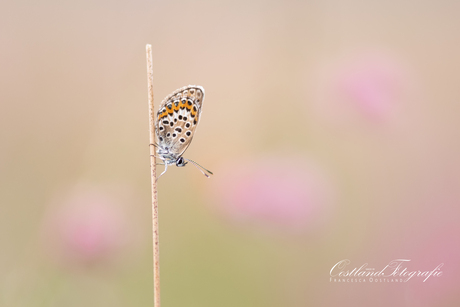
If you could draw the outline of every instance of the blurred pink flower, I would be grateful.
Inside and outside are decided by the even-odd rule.
[[[43,237],[48,252],[55,259],[66,264],[79,265],[90,265],[115,259],[126,244],[131,234],[126,217],[126,213],[123,209],[123,205],[114,195],[102,190],[91,188],[78,187],[64,195],[51,206],[45,217]]]
[[[408,283],[406,291],[406,297],[408,306],[436,306],[448,302],[458,294],[458,276],[460,276],[460,241],[459,237],[460,227],[457,225],[444,225],[430,231],[426,231],[426,236],[420,235],[421,243],[412,245],[412,249],[409,253],[413,267],[421,271],[432,271],[438,265],[443,264],[441,268],[442,274],[440,277],[431,277],[424,282],[419,281]]]
[[[275,157],[273,158],[258,158],[254,161],[236,162],[216,172],[217,176],[213,176],[213,185],[211,186],[212,202],[224,216],[240,224],[249,224],[272,228],[294,231],[300,231],[320,225],[329,214],[331,193],[326,184],[323,176],[319,170],[306,163],[305,159],[297,157]]]
[[[333,64],[325,74],[322,87],[320,85],[320,106],[337,120],[347,116],[353,119],[355,111],[365,118],[374,121],[388,120],[395,111],[401,101],[408,86],[405,69],[400,63],[390,56],[383,53],[376,53],[367,52],[355,55],[352,59],[344,60],[340,63]]]

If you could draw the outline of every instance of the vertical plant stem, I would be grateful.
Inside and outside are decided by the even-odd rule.
[[[158,204],[156,178],[156,166],[155,147],[151,144],[155,143],[154,103],[153,86],[153,65],[151,44],[147,44],[146,47],[147,67],[148,85],[149,116],[150,146],[150,155],[151,177],[152,208],[152,221],[153,243],[153,275],[154,297],[154,307],[160,307],[160,297],[159,252],[159,235],[158,212]]]

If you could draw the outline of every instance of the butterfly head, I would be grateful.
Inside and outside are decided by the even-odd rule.
[[[179,157],[176,161],[176,166],[179,167],[184,167],[188,162],[187,163],[183,157]]]

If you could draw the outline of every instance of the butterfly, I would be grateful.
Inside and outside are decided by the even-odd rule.
[[[176,90],[165,98],[160,104],[155,124],[155,128],[158,144],[153,144],[157,149],[158,157],[164,162],[165,168],[163,172],[157,179],[158,180],[162,175],[166,173],[168,166],[174,164],[178,167],[183,167],[189,162],[199,169],[208,179],[213,173],[192,160],[183,158],[182,155],[191,143],[201,116],[202,105],[205,93],[203,86],[189,85]]]

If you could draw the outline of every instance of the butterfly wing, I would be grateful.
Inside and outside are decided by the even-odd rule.
[[[157,137],[159,142],[159,146],[164,148],[168,147],[169,151],[177,157],[181,156],[191,143],[193,137],[201,115],[201,110],[204,97],[204,90],[202,86],[189,85],[175,91],[164,99],[160,105],[157,115],[156,128]]]

